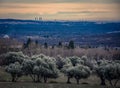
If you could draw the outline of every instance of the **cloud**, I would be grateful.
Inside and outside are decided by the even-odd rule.
[[[29,0],[32,2],[28,4],[29,3],[24,3],[23,4],[22,0],[18,2],[22,2],[22,3],[0,3],[0,18],[11,18],[28,19],[34,19],[34,17],[39,16],[43,17],[45,19],[58,19],[62,20],[63,19],[67,20],[67,19],[71,20],[86,19],[94,19],[92,20],[99,19],[104,20],[108,19],[113,20],[120,20],[120,12],[118,6],[119,8],[119,2],[118,4],[114,3],[108,4],[98,3],[36,3],[34,3],[38,1],[37,0],[32,3],[34,1]],[[84,1],[89,2],[90,0],[86,0],[83,1],[86,2]],[[100,1],[98,0],[92,0],[91,1]],[[62,1],[68,1],[66,0],[61,0]],[[78,1],[82,1],[81,2],[84,0],[79,0]],[[39,0],[39,2],[43,2],[41,1]],[[27,2],[27,0],[24,1]],[[51,1],[55,1],[55,0],[53,0]],[[56,0],[57,1],[60,1],[58,0]],[[73,1],[75,0],[70,0]],[[111,1],[113,0],[108,0]],[[5,1],[7,0],[3,0]],[[12,1],[14,0],[10,0]],[[44,1],[46,0],[42,1],[44,2]],[[46,1],[47,2],[48,0]]]
[[[82,14],[82,13],[86,14],[90,14],[93,13],[91,14],[98,13],[110,13],[110,11],[85,11],[87,10],[83,11],[73,12],[66,12],[68,11],[64,12],[58,12],[58,14],[70,14],[68,15],[73,14]]]
[[[7,8],[30,8],[27,6],[16,5],[10,4],[0,4],[0,8],[4,8],[2,9]]]
[[[33,19],[37,16],[42,16],[40,14],[36,13],[6,13],[8,14],[4,13],[6,14],[2,13],[4,14],[0,14],[0,18],[8,18],[21,19]]]

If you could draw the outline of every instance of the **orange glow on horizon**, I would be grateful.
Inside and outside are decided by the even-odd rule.
[[[12,13],[25,14],[36,14],[40,15],[44,17],[45,15],[46,19],[69,19],[73,20],[74,19],[89,19],[87,20],[91,19],[95,20],[96,19],[110,19],[108,18],[114,19],[118,19],[119,18],[119,14],[118,5],[114,4],[99,4],[83,3],[50,3],[34,4],[24,4],[20,3],[22,4],[15,3],[17,4],[4,3],[6,4],[1,4],[0,7],[1,5],[4,7],[0,8],[0,14],[8,14]]]

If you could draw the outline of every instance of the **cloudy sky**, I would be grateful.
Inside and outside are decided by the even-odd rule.
[[[44,21],[45,20],[80,20],[94,20],[111,21],[120,21],[120,13],[119,9],[120,5],[120,0],[0,0],[0,18],[7,18],[24,19],[34,19],[36,17],[42,17]]]

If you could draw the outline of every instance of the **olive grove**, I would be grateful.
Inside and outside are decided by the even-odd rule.
[[[96,74],[99,79],[100,77],[101,83],[99,84],[103,85],[106,85],[106,81],[108,81],[113,88],[115,88],[116,87],[118,82],[120,79],[120,61],[112,60],[99,59],[99,60],[92,59],[86,56],[79,57],[75,56],[67,57],[64,58],[60,56],[55,57],[57,58],[47,56],[43,54],[36,55],[29,57],[25,55],[21,52],[10,52],[8,53],[3,55],[5,60],[3,66],[5,67],[5,71],[10,74],[12,79],[11,80],[12,82],[16,82],[18,79],[19,78],[24,75],[25,76],[30,76],[34,83],[35,82],[42,82],[47,83],[48,81],[48,79],[53,78],[55,79],[59,77],[61,75],[59,74],[64,74],[67,78],[67,83],[71,83],[71,79],[73,78],[75,79],[77,84],[79,84],[81,79],[85,79],[91,76],[91,74]]]

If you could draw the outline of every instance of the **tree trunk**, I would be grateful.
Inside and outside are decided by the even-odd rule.
[[[19,77],[15,77],[15,83],[17,81]]]
[[[79,79],[76,79],[77,83],[78,85],[79,83]]]
[[[12,75],[12,82],[15,82],[15,75]]]
[[[103,77],[100,77],[101,81],[101,85],[106,85],[105,80]]]
[[[47,77],[44,77],[44,83],[47,83]]]
[[[12,82],[15,82],[15,76],[12,76]]]
[[[115,88],[111,80],[109,80],[109,82],[112,87],[113,88]]]
[[[12,78],[12,82],[15,82],[15,78],[13,76]]]
[[[32,79],[34,83],[35,81],[35,74],[34,77],[31,73],[30,76]]]
[[[38,78],[40,78],[38,74],[37,77],[37,82],[40,82],[40,79]]]
[[[70,77],[68,77],[67,82],[68,84],[72,83],[70,81]]]
[[[117,84],[118,83],[119,79],[117,79],[114,84],[115,88]]]

